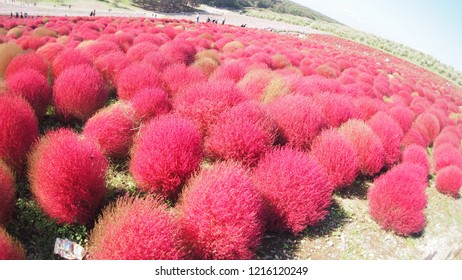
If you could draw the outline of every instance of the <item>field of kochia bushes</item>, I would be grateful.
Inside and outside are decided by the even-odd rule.
[[[7,229],[18,217],[17,200],[25,197],[37,204],[45,215],[60,225],[77,224],[85,226],[89,235],[86,259],[253,259],[265,232],[287,232],[297,235],[326,218],[334,193],[352,187],[357,180],[373,180],[367,194],[370,215],[383,228],[405,237],[425,230],[426,188],[434,177],[436,189],[451,199],[458,198],[462,181],[461,118],[462,91],[441,78],[409,63],[368,47],[329,35],[309,35],[306,39],[259,30],[225,25],[202,24],[170,19],[60,17],[19,19],[2,17],[0,23],[0,259],[22,259],[28,256],[27,248]],[[136,194],[119,194],[108,200],[107,174],[112,161],[123,162],[136,183]],[[26,182],[27,190],[18,192],[18,182]]]

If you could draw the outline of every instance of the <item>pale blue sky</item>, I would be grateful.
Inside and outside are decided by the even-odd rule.
[[[360,30],[372,33],[377,35],[409,46],[431,55],[443,62],[452,66],[457,70],[462,72],[462,1],[453,0],[365,0],[292,0],[322,13],[347,25]]]

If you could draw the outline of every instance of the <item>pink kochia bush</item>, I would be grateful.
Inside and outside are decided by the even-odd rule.
[[[333,129],[323,131],[323,132],[314,139],[311,149],[311,153],[314,157],[325,169],[329,178],[335,189],[340,189],[348,186],[353,183],[359,172],[359,163],[355,147],[351,141],[337,130]]]
[[[139,91],[135,93],[133,97],[131,98],[130,103],[134,110],[135,115],[135,119],[139,122],[146,122],[154,117],[166,114],[171,110],[171,104],[166,93],[162,89],[156,88],[147,88]]]
[[[388,115],[384,112],[378,112],[367,121],[367,123],[373,131],[380,139],[383,147],[384,148],[385,164],[390,166],[397,162],[401,157],[401,149],[400,151],[401,142],[404,136],[403,132],[400,126],[395,122],[393,118]]]
[[[130,171],[142,191],[149,191],[161,194],[164,197],[176,198],[180,190],[182,185],[191,174],[197,169],[202,158],[202,141],[200,133],[191,121],[172,115],[165,115],[154,119],[149,122],[141,129],[139,137],[135,140],[135,144],[132,153],[132,159],[130,163]]]
[[[274,231],[287,231],[297,234],[303,231],[307,226],[314,225],[324,218],[328,212],[328,208],[331,203],[333,187],[325,170],[319,163],[304,152],[285,147],[281,149],[277,149],[266,154],[255,169],[253,176],[256,187],[262,195],[267,205],[267,211],[268,229]]]
[[[29,158],[29,181],[31,185],[31,190],[44,212],[54,219],[59,223],[75,223],[84,224],[90,221],[95,215],[106,191],[105,184],[105,177],[108,166],[107,160],[92,141],[83,138],[69,129],[60,129],[42,136]]]
[[[47,108],[51,101],[51,89],[45,76],[39,72],[35,70],[29,69],[23,69],[16,72],[8,76],[7,80],[7,84],[9,89],[10,94],[23,97],[27,101],[29,102],[35,111],[38,117],[41,117],[45,115]]]
[[[25,252],[23,247],[22,244],[21,244],[8,234],[4,228],[0,227],[0,260],[21,260],[25,259]]]
[[[145,63],[141,63],[137,64],[133,64],[121,70],[117,77],[117,94],[120,99],[125,100],[129,100],[139,91],[146,88],[156,88],[160,87],[160,80],[158,72],[150,65]]]
[[[275,121],[279,129],[280,139],[278,139],[282,144],[286,144],[291,147],[305,150],[309,148],[313,139],[326,125],[323,115],[309,97],[298,95],[286,95],[275,100],[268,105],[268,111],[270,115]]]
[[[262,199],[253,184],[245,169],[235,163],[219,163],[208,169],[203,169],[198,175],[191,179],[182,195],[178,206],[183,239],[189,244],[193,259],[252,259],[255,255],[255,251],[258,246],[264,230],[264,222],[263,218],[264,206]]]
[[[448,143],[441,145],[434,149],[434,155],[433,153],[434,163],[434,167],[435,171],[438,171],[443,168],[447,166],[454,165],[461,169],[462,169],[462,155],[460,150],[456,148],[452,145]]]
[[[38,137],[39,132],[38,121],[31,106],[23,99],[19,97],[5,96],[0,96],[0,160],[2,160],[9,166],[15,170],[20,170],[25,162],[26,156],[32,144]]]
[[[370,213],[377,223],[383,228],[387,230],[392,230],[400,235],[407,236],[412,234],[421,232],[425,227],[426,221],[424,210],[427,204],[427,198],[425,192],[427,184],[426,172],[422,172],[422,167],[418,165],[410,163],[403,163],[394,167],[386,173],[375,180],[368,192],[369,209]]]
[[[86,65],[80,65],[68,68],[59,75],[54,84],[53,91],[53,100],[57,112],[65,118],[75,118],[84,121],[93,115],[99,108],[103,107],[108,97],[108,91],[105,85],[102,77],[97,70],[90,66]]]
[[[164,260],[183,259],[185,256],[185,251],[179,236],[179,224],[173,218],[172,214],[167,210],[167,206],[157,199],[147,196],[143,198],[126,196],[119,199],[114,203],[105,208],[103,211],[90,235],[89,244],[88,258],[106,260],[113,259],[118,260]]]
[[[353,144],[355,147],[358,158],[361,173],[371,176],[374,175],[380,171],[384,165],[385,161],[385,152],[381,140],[365,122],[360,120],[352,119],[342,125],[339,129]]]
[[[411,145],[407,147],[406,147],[402,155],[402,162],[405,163],[411,163],[416,164],[422,166],[427,173],[429,173],[431,168],[430,162],[427,154],[426,149],[421,146],[414,144]]]
[[[9,167],[0,159],[0,225],[1,225],[8,221],[12,213],[14,208],[15,190],[14,181],[14,177],[13,173]]]
[[[181,116],[191,119],[200,129],[203,136],[207,135],[209,127],[215,123],[219,114],[245,100],[243,93],[239,90],[234,82],[220,80],[222,81],[211,81],[194,85],[178,96],[174,100],[174,111]]]
[[[5,77],[9,78],[8,77],[16,73],[27,69],[30,70],[34,70],[46,77],[48,76],[48,64],[43,60],[41,56],[34,52],[30,53],[22,54],[17,56],[9,63],[5,73]]]
[[[110,106],[100,110],[86,122],[83,132],[85,137],[96,141],[104,154],[110,157],[123,157],[127,156],[137,129],[137,125],[134,118],[134,111],[131,106],[120,101],[119,101]]]
[[[436,175],[435,184],[437,189],[441,193],[446,194],[452,196],[456,198],[459,197],[459,192],[462,186],[462,171],[460,168],[452,165],[440,169]]]
[[[222,113],[218,118],[217,123],[210,128],[210,133],[205,142],[205,149],[208,156],[215,159],[234,160],[242,162],[245,165],[253,166],[265,152],[271,148],[275,140],[276,134],[276,127],[258,103],[251,101],[246,101]]]

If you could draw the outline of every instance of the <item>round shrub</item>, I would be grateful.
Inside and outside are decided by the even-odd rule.
[[[159,52],[168,57],[169,57],[172,63],[184,63],[188,65],[192,63],[195,57],[196,51],[195,47],[189,43],[185,41],[179,40],[171,41],[164,44],[160,47]]]
[[[380,139],[364,121],[352,119],[342,125],[339,129],[354,145],[358,157],[360,170],[362,174],[372,176],[379,172],[385,164],[385,153],[384,148]]]
[[[15,182],[13,173],[7,165],[0,159],[0,225],[5,224],[10,218],[14,208],[15,191],[14,180]]]
[[[402,142],[402,146],[407,147],[414,144],[423,147],[427,147],[430,143],[430,141],[425,132],[421,129],[414,125],[411,126],[411,127],[404,136]]]
[[[425,132],[427,136],[430,140],[430,142],[434,142],[433,141],[439,133],[441,128],[440,123],[437,117],[431,113],[422,113],[416,118],[415,123],[417,125],[421,126],[423,131]]]
[[[245,165],[252,166],[257,163],[261,155],[270,149],[274,143],[276,135],[276,127],[258,103],[251,101],[246,101],[222,113],[218,118],[216,124],[211,126],[209,135],[205,140],[205,150],[208,156],[214,159],[231,160],[240,161]]]
[[[0,78],[3,78],[5,74],[7,68],[9,64],[17,55],[21,54],[22,50],[21,47],[14,43],[9,42],[11,43],[0,44]]]
[[[133,64],[123,69],[119,74],[117,78],[117,94],[120,99],[125,100],[129,100],[139,91],[146,88],[156,88],[160,87],[160,80],[158,72],[154,68],[148,64],[144,63],[138,64]]]
[[[130,62],[126,59],[125,54],[121,51],[115,51],[100,55],[95,61],[95,66],[102,75],[105,81],[107,81],[111,86],[115,86],[117,79],[118,75],[122,70],[130,65]]]
[[[31,106],[23,99],[19,97],[7,96],[0,96],[0,159],[15,170],[20,171],[25,162],[26,156],[32,144],[38,137],[39,132],[38,121]]]
[[[24,260],[26,257],[24,249],[22,245],[16,240],[8,234],[4,228],[0,227],[0,260]]]
[[[372,187],[368,191],[369,212],[376,222],[385,230],[392,230],[400,235],[407,236],[412,234],[421,232],[425,227],[426,221],[424,210],[427,204],[427,198],[425,192],[427,182],[421,167],[411,163],[403,163],[394,167],[386,173],[375,180]]]
[[[84,136],[97,142],[102,151],[106,156],[113,157],[124,157],[128,156],[129,150],[132,144],[137,127],[134,117],[134,109],[129,105],[119,101],[108,107],[101,109],[86,122],[83,131]]]
[[[80,65],[78,66],[70,67],[62,72],[62,73],[55,81],[53,89],[53,100],[57,112],[65,118],[75,118],[84,121],[93,115],[99,108],[103,107],[108,97],[108,92],[103,79],[99,72],[90,66],[86,65]]]
[[[139,91],[135,93],[130,102],[135,112],[135,117],[138,122],[146,122],[154,117],[166,114],[171,110],[171,105],[167,95],[162,89],[156,88],[147,88]]]
[[[93,65],[91,59],[84,53],[77,49],[70,48],[66,48],[59,53],[53,61],[52,65],[52,69],[53,77],[58,77],[62,72],[68,68],[81,65],[89,66]]]
[[[457,148],[460,147],[461,141],[460,137],[456,134],[452,132],[441,132],[435,139],[433,143],[433,147],[436,148],[446,143],[450,143],[452,145]]]
[[[9,90],[11,94],[16,96],[20,96],[30,103],[39,118],[45,115],[48,106],[51,102],[51,98],[52,96],[50,87],[45,76],[35,70],[29,69],[22,69],[15,72],[7,77],[7,83]]]
[[[401,128],[394,120],[394,119],[384,112],[379,112],[371,117],[367,122],[368,125],[379,138],[381,141],[383,148],[384,148],[385,164],[390,166],[397,162],[401,157],[401,142],[404,136],[403,132]]]
[[[268,110],[269,114],[275,121],[279,129],[280,142],[294,148],[308,150],[313,139],[326,125],[325,119],[317,107],[313,103],[311,98],[299,95],[287,95],[279,98],[268,104]]]
[[[89,222],[95,215],[106,191],[105,184],[105,177],[108,166],[107,160],[94,143],[76,134],[71,129],[61,129],[44,135],[33,150],[29,160],[29,181],[31,185],[31,190],[44,212],[59,223],[75,223],[84,224]]]
[[[414,144],[407,146],[403,152],[402,157],[402,162],[405,163],[411,163],[416,164],[422,166],[427,173],[429,173],[431,168],[429,159],[425,148],[421,146]]]
[[[349,119],[359,116],[358,110],[353,103],[353,99],[346,95],[335,94],[329,93],[318,93],[313,96],[316,103],[319,107],[326,121],[327,126],[332,127],[338,127]]]
[[[256,186],[263,197],[267,205],[267,210],[268,228],[273,231],[287,231],[297,234],[301,232],[308,226],[314,225],[324,218],[327,214],[332,198],[333,186],[330,182],[327,174],[320,164],[311,158],[308,154],[286,147],[287,148],[277,149],[268,153],[261,159],[254,171],[253,177]]]
[[[142,191],[149,191],[161,194],[164,197],[176,198],[180,190],[182,185],[191,174],[197,169],[202,158],[202,141],[200,133],[192,122],[179,117],[169,115],[165,115],[152,120],[142,127],[138,138],[136,138],[134,147],[132,151],[132,159],[130,163],[130,171]]]
[[[462,156],[461,151],[457,148],[448,143],[446,143],[434,149],[433,157],[434,159],[434,165],[435,171],[438,171],[443,168],[452,165],[454,165],[461,169],[462,169]]]
[[[311,153],[316,160],[325,168],[330,181],[335,189],[340,189],[348,186],[353,183],[359,172],[359,162],[354,145],[347,137],[336,130],[332,129],[324,131],[314,139],[311,149]]]
[[[58,54],[63,50],[64,50],[64,46],[62,44],[58,43],[48,43],[44,45],[37,49],[36,53],[43,59],[48,63],[51,63]]]
[[[436,189],[441,193],[449,195],[458,198],[459,196],[459,192],[462,186],[462,170],[458,167],[451,165],[441,169],[437,172],[435,181]]]
[[[415,113],[407,107],[401,106],[395,106],[397,107],[390,108],[388,111],[389,116],[391,116],[401,128],[405,134],[408,130],[409,130],[413,122],[415,117]]]
[[[11,75],[15,74],[19,71],[22,71],[27,69],[36,71],[46,77],[48,76],[48,65],[41,56],[34,52],[22,54],[13,58],[6,69],[5,76],[7,79]]]
[[[88,259],[112,260],[170,260],[183,259],[185,256],[185,251],[180,238],[179,225],[173,218],[167,209],[167,206],[160,201],[149,196],[143,198],[126,196],[119,199],[114,203],[104,209],[89,237],[89,242]]]
[[[163,86],[169,95],[174,96],[183,91],[187,90],[187,88],[195,84],[200,83],[205,83],[208,77],[198,69],[193,67],[189,67],[184,64],[176,63],[165,68],[165,69],[162,73],[162,78]]]
[[[180,220],[182,231],[182,236],[189,246],[193,258],[198,259],[253,259],[264,230],[262,217],[264,209],[264,204],[245,169],[236,164],[230,163],[219,163],[208,169],[203,169],[198,175],[191,179],[183,193],[178,207],[180,212]]]
[[[190,119],[197,125],[204,136],[208,134],[208,130],[211,125],[215,124],[219,114],[245,100],[243,93],[239,90],[234,82],[220,80],[222,81],[210,81],[206,83],[195,84],[179,95],[174,100],[174,110],[177,114]]]

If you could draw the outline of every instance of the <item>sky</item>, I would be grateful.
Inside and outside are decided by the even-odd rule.
[[[458,0],[335,0],[291,0],[322,13],[353,28],[380,36],[406,45],[431,55],[444,63],[452,66],[462,73],[462,1]]]

